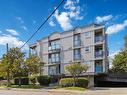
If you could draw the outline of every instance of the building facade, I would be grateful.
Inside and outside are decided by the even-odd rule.
[[[48,36],[38,41],[34,44],[30,45],[30,52],[37,55],[42,59],[40,60],[46,63],[43,69],[43,75],[59,75],[63,74],[67,75],[67,73],[64,68],[66,68],[64,67],[72,62],[81,62],[82,64],[86,64],[90,67],[84,75],[89,75],[93,76],[98,73],[106,73],[108,70],[108,53],[107,36],[105,32],[105,27],[102,25],[92,24],[92,25],[76,28],[72,30],[60,33],[61,32],[55,32]]]

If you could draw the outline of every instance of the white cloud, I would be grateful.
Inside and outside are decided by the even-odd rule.
[[[13,29],[6,29],[6,31],[13,35],[17,36],[18,35],[19,35],[17,31]]]
[[[115,55],[119,53],[121,51],[119,50],[115,51],[114,51],[109,54],[109,56],[112,60],[115,56]]]
[[[0,36],[0,45],[6,45],[7,42],[9,45],[9,47],[20,47],[26,42],[24,42],[20,40],[18,39],[20,38],[10,35],[2,34],[4,35]],[[28,48],[27,44],[24,49],[28,49]]]
[[[72,28],[71,21],[69,18],[67,13],[66,12],[62,12],[61,14],[58,13],[58,9],[55,14],[55,17],[58,22],[63,29],[63,30],[67,31],[65,30],[68,30]]]
[[[49,23],[50,26],[55,26],[55,23],[51,20]]]
[[[107,21],[113,18],[113,16],[112,15],[108,15],[106,16],[97,16],[96,18],[96,22],[99,23]]]
[[[111,34],[119,32],[124,29],[127,25],[127,21],[126,19],[123,23],[117,24],[112,25],[107,28],[106,32],[107,34]]]
[[[79,4],[79,0],[67,0],[64,6],[64,10],[66,11],[59,12],[59,10],[56,11],[53,17],[54,18],[55,18],[60,25],[62,29],[66,31],[67,30],[69,30],[73,28],[72,23],[73,20],[82,20],[83,18],[83,16],[80,16],[82,10],[84,10],[77,4]],[[51,24],[52,24],[52,22],[48,23]]]
[[[28,30],[26,26],[21,26],[21,28],[23,28],[26,32]]]
[[[17,17],[15,18],[21,22],[19,23],[24,23],[24,22],[21,17]]]

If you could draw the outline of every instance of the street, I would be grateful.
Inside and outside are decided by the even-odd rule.
[[[18,91],[14,90],[0,90],[0,95],[127,95],[127,88],[96,88],[89,90],[84,93],[79,93],[65,92],[59,92],[55,91],[41,90],[42,91],[36,90],[38,91],[34,90],[35,91],[29,90],[23,90],[25,91],[21,90],[16,90]]]

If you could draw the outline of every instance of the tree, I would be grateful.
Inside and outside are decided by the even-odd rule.
[[[111,69],[111,72],[118,73],[127,73],[127,34],[124,39],[125,41],[124,48],[116,55],[115,56],[112,60],[113,60],[112,65],[113,65]]]
[[[2,76],[7,77],[8,84],[6,85],[10,86],[10,78],[14,76],[14,74],[21,72],[22,61],[23,62],[24,61],[25,53],[22,53],[19,48],[10,48],[8,52],[6,53],[8,54],[4,54],[0,65],[0,72]],[[19,76],[20,78],[20,75]]]
[[[83,73],[84,72],[85,73],[88,69],[89,68],[88,65],[75,62],[73,62],[71,63],[64,68],[72,75],[72,76],[74,80],[73,86],[77,85],[76,84],[76,77],[78,80],[79,75]]]
[[[26,66],[28,70],[30,78],[35,82],[34,80],[37,80],[32,78],[37,78],[34,76],[37,76],[37,74],[41,73],[41,68],[43,67],[44,63],[45,62],[41,62],[39,57],[35,55],[30,55],[29,59],[28,57],[26,61]]]
[[[125,42],[124,46],[127,50],[127,34],[124,38]]]
[[[112,70],[110,71],[117,73],[127,73],[127,50],[124,50],[120,52],[116,55],[115,56],[112,63],[113,65]]]

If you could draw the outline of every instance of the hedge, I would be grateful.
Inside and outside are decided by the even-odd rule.
[[[63,87],[69,87],[73,86],[74,80],[73,78],[63,78],[59,81],[59,85]],[[76,86],[79,87],[87,87],[88,85],[88,79],[80,77],[77,79],[76,80]]]
[[[38,76],[37,79],[40,85],[49,85],[51,80],[51,77],[49,76]]]
[[[29,83],[29,78],[21,78],[21,85],[28,85]],[[17,85],[19,84],[19,79],[17,78],[14,79],[14,84]]]

